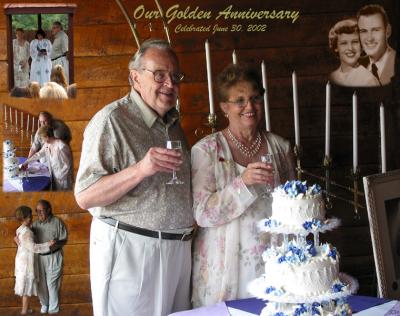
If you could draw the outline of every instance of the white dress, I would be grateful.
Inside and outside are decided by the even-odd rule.
[[[50,81],[50,77],[51,73],[52,65],[50,57],[52,46],[51,42],[47,39],[43,39],[39,40],[34,38],[30,45],[30,55],[32,59],[31,67],[30,80],[33,81],[37,81],[42,87],[46,83]],[[45,49],[48,55],[40,55],[38,54],[41,49]]]
[[[62,191],[68,190],[72,190],[72,181],[73,175],[72,160],[72,156],[70,148],[66,143],[59,139],[55,139],[51,144],[45,143],[41,149],[27,160],[27,162],[38,160],[41,158],[46,158],[46,162],[52,179],[52,190]]]
[[[343,72],[340,67],[334,71],[330,75],[330,81],[338,85],[350,87],[370,87],[379,86],[379,81],[375,78],[373,74],[364,67],[360,65],[359,66],[351,68],[351,70],[347,72]]]
[[[13,54],[14,76],[14,86],[19,87],[27,87],[29,83],[29,70],[30,46],[28,41],[24,41],[23,46],[19,45],[18,40],[14,38],[13,43]],[[21,64],[22,61],[22,66]]]
[[[14,291],[16,295],[23,296],[28,296],[37,295],[37,286],[38,276],[37,272],[38,270],[37,263],[35,259],[35,253],[45,253],[50,251],[48,243],[36,244],[34,242],[34,235],[31,229],[25,225],[21,225],[16,232],[19,244],[15,260],[15,275],[16,279]]]

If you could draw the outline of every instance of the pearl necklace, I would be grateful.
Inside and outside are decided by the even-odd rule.
[[[229,128],[227,128],[227,133],[229,137],[237,148],[238,148],[241,154],[249,158],[251,158],[257,154],[260,149],[261,145],[261,136],[259,132],[258,133],[256,138],[254,142],[248,147],[244,145],[234,136]]]

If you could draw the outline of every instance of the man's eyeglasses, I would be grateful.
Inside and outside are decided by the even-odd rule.
[[[160,83],[164,83],[170,75],[171,80],[173,84],[178,84],[183,80],[184,76],[184,74],[182,73],[173,73],[163,70],[157,70],[153,71],[145,68],[142,68],[142,70],[145,70],[153,74],[154,80],[155,82]]]
[[[242,97],[241,97],[234,101],[230,101],[230,100],[224,102],[226,103],[230,103],[235,105],[240,108],[244,108],[248,103],[249,102],[251,102],[251,104],[258,104],[256,105],[263,103],[264,99],[265,98],[261,95],[255,95],[257,96],[253,96],[248,99],[247,100]]]

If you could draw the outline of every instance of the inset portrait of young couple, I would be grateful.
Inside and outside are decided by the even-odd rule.
[[[363,7],[352,17],[338,21],[329,31],[329,46],[333,53],[340,59],[340,66],[330,74],[329,80],[335,84],[343,86],[356,87],[377,87],[389,84],[394,76],[396,71],[396,51],[390,46],[389,42],[392,32],[392,28],[387,13],[381,5],[371,4]]]

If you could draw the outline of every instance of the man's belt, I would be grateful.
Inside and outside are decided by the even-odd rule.
[[[117,226],[119,229],[141,235],[154,238],[159,238],[159,232],[146,229],[126,224],[127,223],[120,222],[114,219],[109,217],[105,217],[107,218],[98,218],[102,221],[112,226]],[[161,238],[161,239],[172,240],[176,240],[187,241],[193,238],[194,233],[193,230],[188,234],[179,234],[164,232],[160,232]]]
[[[56,253],[57,252],[61,250],[61,248],[60,248],[56,249],[56,250],[45,253],[41,253],[38,255],[42,256],[45,256]]]
[[[59,56],[52,59],[50,60],[53,61],[54,61],[62,57],[66,57],[67,53],[66,51],[65,53]]]

